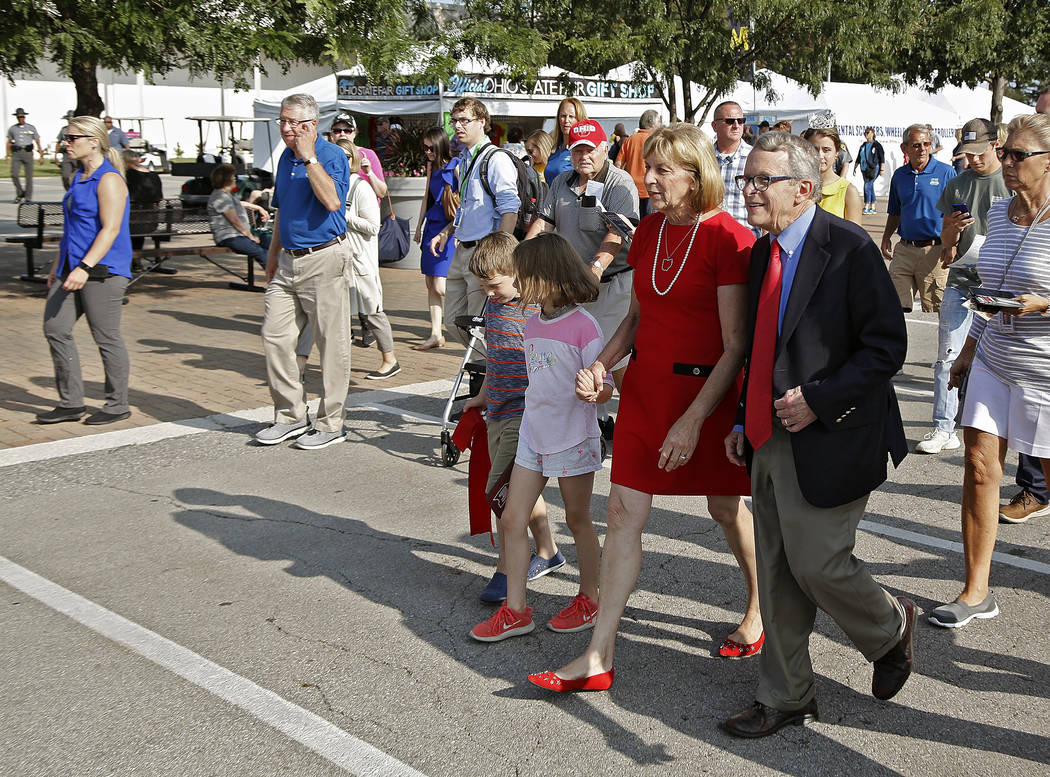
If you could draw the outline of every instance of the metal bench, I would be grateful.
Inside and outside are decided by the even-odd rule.
[[[240,282],[230,282],[228,287],[242,290],[263,291],[264,287],[255,284],[255,267],[252,258],[246,257],[246,273],[242,274],[213,259],[213,255],[231,255],[231,250],[216,245],[210,240],[211,232],[205,204],[187,204],[175,197],[152,205],[133,204],[128,218],[131,237],[143,237],[153,241],[153,247],[133,251],[133,259],[144,261],[147,265],[142,271],[135,273],[128,288],[146,273],[167,271],[163,264],[169,259],[181,256],[199,256],[225,272],[239,278]],[[64,221],[64,210],[61,202],[25,202],[18,205],[18,226],[35,229],[35,234],[5,237],[5,242],[22,244],[26,253],[26,272],[19,277],[23,281],[41,283],[46,282],[46,276],[38,273],[44,268],[35,266],[34,251],[59,242]],[[173,238],[189,235],[209,235],[209,242],[195,245],[163,245]],[[248,211],[250,225],[255,226],[253,211]]]

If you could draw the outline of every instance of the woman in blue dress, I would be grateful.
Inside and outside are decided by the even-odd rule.
[[[568,146],[568,132],[575,123],[586,120],[588,116],[585,108],[580,100],[574,97],[570,97],[562,100],[559,104],[554,128],[551,133],[554,149],[548,158],[543,178],[549,187],[557,175],[572,169],[572,162]]]
[[[436,255],[429,248],[433,237],[447,226],[451,220],[446,214],[443,198],[447,188],[450,193],[458,193],[457,159],[452,159],[449,138],[444,128],[434,126],[423,134],[423,150],[428,161],[427,170],[427,191],[421,206],[420,217],[415,233],[415,241],[421,245],[421,271],[425,277],[431,326],[430,336],[423,342],[411,347],[415,350],[426,350],[443,346],[446,342],[442,332],[442,317],[447,273],[454,251],[454,240],[447,241],[443,250]]]

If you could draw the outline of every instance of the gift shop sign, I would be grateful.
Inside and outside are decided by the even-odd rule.
[[[453,75],[444,85],[444,94],[449,97],[477,96],[504,99],[555,98],[574,96],[586,99],[625,100],[651,101],[656,98],[655,84],[574,77],[566,80],[555,78],[540,78],[531,87],[505,77],[482,74]],[[438,96],[441,91],[437,84],[406,81],[389,84],[370,84],[364,76],[337,76],[337,94],[339,99],[417,99]]]

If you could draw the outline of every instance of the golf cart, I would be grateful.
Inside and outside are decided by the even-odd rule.
[[[170,172],[168,157],[166,133],[163,118],[157,117],[137,117],[113,117],[118,126],[128,134],[130,149],[139,153],[140,157],[140,163],[151,172]],[[155,144],[147,140],[143,127],[145,122],[160,122],[160,132],[164,144]]]
[[[198,154],[195,162],[176,162],[171,165],[172,174],[193,177],[183,185],[180,199],[188,203],[198,203],[202,197],[205,202],[211,191],[210,178],[211,171],[220,163],[233,164],[239,178],[244,184],[243,190],[264,189],[273,186],[273,178],[271,172],[252,167],[252,153],[254,138],[244,138],[245,124],[266,123],[268,135],[273,124],[272,120],[252,117],[218,116],[191,116],[186,119],[197,122],[199,135]],[[218,154],[204,153],[212,123],[218,126]]]

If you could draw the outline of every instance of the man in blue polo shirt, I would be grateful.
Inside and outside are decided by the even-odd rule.
[[[319,449],[344,440],[344,406],[350,378],[350,319],[348,265],[350,257],[344,206],[349,189],[350,169],[344,150],[317,136],[318,108],[313,96],[295,93],[282,101],[278,124],[286,147],[278,163],[272,202],[277,211],[266,271],[267,283],[262,332],[270,390],[275,406],[274,423],[254,436],[260,444],[271,445],[298,436],[295,446],[302,449]],[[309,325],[320,354],[323,390],[312,429],[309,422],[296,350],[301,331]]]
[[[957,174],[952,167],[933,158],[930,131],[926,124],[913,124],[904,131],[901,147],[909,162],[896,170],[891,179],[888,207],[888,215],[881,246],[882,256],[891,261],[889,271],[904,311],[911,312],[916,291],[918,290],[923,312],[939,312],[949,270],[940,264],[942,215],[937,208],[937,203],[947,184]],[[891,245],[892,234],[898,231],[900,239],[896,246]]]
[[[432,239],[430,249],[437,256],[453,233],[458,244],[447,274],[444,318],[449,324],[449,336],[466,346],[467,338],[454,324],[458,316],[481,313],[486,298],[469,269],[469,260],[480,238],[497,231],[513,234],[520,205],[515,166],[509,155],[498,151],[488,140],[489,114],[485,104],[474,98],[462,98],[452,106],[450,122],[456,137],[464,147],[459,167],[461,204],[454,221]],[[487,157],[488,192],[481,180],[481,162]]]

